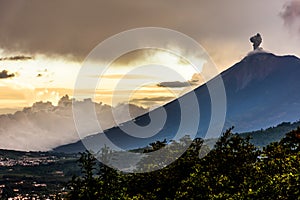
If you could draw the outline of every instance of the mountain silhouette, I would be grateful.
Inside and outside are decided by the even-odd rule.
[[[226,92],[227,104],[226,120],[223,131],[231,126],[235,126],[234,132],[247,132],[269,127],[276,125],[284,121],[295,121],[300,119],[300,59],[294,56],[279,56],[261,51],[250,54],[240,61],[225,71],[221,73]],[[192,93],[187,93],[181,97],[163,106],[133,120],[137,124],[141,126],[147,126],[150,122],[149,114],[154,116],[159,114],[160,109],[164,109],[167,114],[167,119],[165,124],[161,130],[158,130],[158,134],[147,138],[140,138],[128,135],[119,127],[115,127],[98,134],[84,138],[83,142],[95,147],[94,152],[101,143],[101,138],[104,134],[116,145],[124,149],[130,149],[143,147],[156,140],[171,139],[181,130],[181,135],[189,133],[188,125],[181,129],[180,126],[182,108],[187,112],[191,112],[195,108],[186,106],[180,108],[180,100],[188,97]],[[199,101],[200,119],[196,122],[199,126],[197,132],[197,136],[205,139],[212,113],[210,95],[207,85],[216,80],[214,78],[207,83],[197,88],[193,91]],[[81,141],[75,143],[62,146],[55,149],[55,151],[71,152],[82,151],[85,149]],[[121,125],[123,128],[130,125],[132,121]],[[195,123],[195,119],[191,118],[189,120],[191,124]]]

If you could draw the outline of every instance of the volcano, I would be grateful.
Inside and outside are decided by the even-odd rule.
[[[222,78],[225,86],[227,111],[223,131],[231,126],[235,126],[234,132],[244,132],[262,129],[278,124],[284,121],[295,121],[300,119],[300,59],[294,56],[289,55],[285,56],[279,56],[261,51],[254,51],[227,70],[221,73]],[[153,115],[161,109],[165,110],[167,115],[167,119],[162,129],[155,135],[150,137],[144,138],[135,137],[127,134],[119,127],[115,127],[98,134],[84,138],[83,142],[93,146],[99,146],[99,141],[101,144],[101,135],[105,134],[108,139],[117,146],[126,149],[130,149],[143,147],[156,140],[172,139],[179,130],[184,134],[189,132],[188,128],[183,130],[179,128],[182,109],[192,110],[195,108],[189,107],[180,108],[180,100],[189,95],[189,92],[181,97],[163,106],[137,118],[130,122],[120,124],[123,128],[130,125],[133,122],[141,126],[147,126],[151,121],[149,116]],[[199,101],[200,118],[197,122],[198,126],[196,137],[207,138],[206,133],[208,129],[212,113],[211,108],[211,102],[209,92],[207,85],[216,80],[214,78],[207,83],[198,87],[193,91]],[[85,151],[82,141],[78,142],[58,147],[54,151],[71,152]],[[190,118],[190,123],[195,122],[196,119]]]

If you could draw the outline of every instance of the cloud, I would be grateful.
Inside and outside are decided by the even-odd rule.
[[[152,97],[138,98],[130,100],[130,102],[136,104],[134,103],[141,102],[154,102],[152,101],[159,102],[164,102],[169,101],[175,98],[173,97],[168,97],[160,96],[158,97]]]
[[[186,82],[175,81],[173,82],[162,82],[156,85],[159,87],[164,87],[175,88],[188,87],[192,85],[194,83]]]
[[[283,10],[280,14],[281,18],[284,20],[284,24],[289,27],[291,28],[295,27],[299,30],[297,31],[300,32],[300,1],[296,0],[294,0],[289,2],[284,5]]]
[[[0,48],[10,51],[26,52],[32,55],[39,53],[49,55],[61,55],[66,56],[70,55],[74,58],[82,61],[95,46],[107,38],[113,35],[126,30],[139,27],[161,27],[170,28],[184,33],[198,41],[211,53],[220,56],[224,53],[230,54],[219,59],[223,60],[227,59],[231,61],[234,54],[231,52],[236,52],[238,58],[241,48],[241,44],[253,30],[253,26],[246,26],[254,21],[261,23],[257,27],[265,27],[266,31],[271,34],[276,30],[281,29],[276,22],[280,20],[273,17],[273,12],[277,12],[277,8],[282,6],[282,2],[272,2],[272,5],[262,6],[260,1],[247,1],[229,0],[225,2],[214,1],[196,0],[181,1],[179,0],[168,0],[156,2],[152,1],[125,1],[111,0],[87,1],[73,0],[71,5],[69,1],[63,1],[55,0],[44,2],[36,0],[32,0],[28,3],[17,1],[1,1],[0,6],[0,39],[1,43]],[[233,45],[232,49],[227,48],[225,53],[223,46],[227,46]],[[247,51],[248,47],[246,43],[243,50]],[[266,35],[265,30],[260,30]],[[254,16],[252,10],[256,10]],[[220,41],[227,43],[222,45]]]
[[[1,92],[0,95],[0,100],[9,100],[10,102],[16,100],[23,100],[25,101],[26,99],[23,92],[24,92],[24,89],[16,89],[6,86],[0,86],[0,90],[4,92]],[[1,103],[1,107],[3,106]]]
[[[199,73],[194,73],[192,76],[191,80],[189,81],[195,84],[198,84],[205,83],[203,76]]]
[[[6,149],[29,150],[42,151],[49,150],[60,145],[71,143],[79,140],[75,127],[72,109],[72,100],[67,96],[63,96],[56,107],[49,102],[36,102],[30,107],[25,108],[21,111],[18,111],[13,114],[4,115],[0,115],[0,149]],[[124,105],[124,104],[114,107],[100,103],[95,103],[90,100],[86,100],[84,101],[76,101],[78,106],[76,108],[83,113],[84,129],[87,131],[83,134],[88,135],[98,131],[98,126],[90,121],[86,112],[87,105],[88,106],[94,105],[97,117],[99,122],[104,129],[112,127],[116,125],[112,114],[113,110],[117,113],[118,121],[123,122],[129,120],[127,115],[122,114],[129,106],[130,117],[135,117],[145,113],[147,110],[134,105]]]
[[[141,49],[132,51],[121,56],[115,60],[113,64],[116,66],[130,66],[147,64],[152,63],[163,63],[164,59],[172,58],[174,62],[175,59],[177,63],[183,65],[189,65],[189,63],[183,58],[178,56],[173,53],[166,50],[154,48],[148,48],[146,49]],[[176,46],[175,44],[173,48],[177,48],[179,47],[175,47]]]
[[[214,64],[210,62],[206,62],[203,66],[202,72],[200,73],[194,73],[191,78],[192,79],[183,82],[179,81],[163,82],[160,83],[155,86],[161,87],[176,88],[182,88],[193,87],[193,88],[201,85],[205,83],[211,79],[218,75],[218,71],[215,68]]]
[[[2,79],[11,78],[15,76],[15,74],[11,73],[10,75],[9,72],[6,70],[4,70],[0,72],[0,79]]]
[[[107,79],[118,79],[116,80],[123,79],[150,79],[154,77],[149,75],[132,74],[106,74],[108,75],[103,75],[99,76],[95,75],[90,77],[96,78]]]
[[[150,102],[155,101],[168,101],[174,99],[174,97],[162,96],[158,96],[160,97],[150,97],[140,98],[132,99],[131,102],[134,103],[134,102],[147,101],[149,102],[150,100]]]
[[[93,48],[105,39],[113,35],[131,28],[150,26],[154,23],[158,26],[167,27],[168,23],[173,20],[173,16],[170,16],[165,13],[172,4],[166,3],[161,3],[158,7],[152,3],[130,2],[132,1],[122,2],[113,0],[111,1],[87,1],[83,4],[80,0],[74,0],[71,5],[69,2],[56,1],[42,2],[33,0],[29,4],[21,2],[0,2],[0,37],[1,43],[0,47],[5,50],[22,52],[34,54],[58,55],[69,56],[75,59],[83,60]],[[162,17],[167,21],[163,23],[158,23]],[[159,13],[155,12],[159,9]]]
[[[11,61],[16,61],[21,60],[21,61],[33,59],[33,58],[29,56],[19,55],[17,56],[6,57],[0,58],[0,61],[8,61],[6,60]]]
[[[159,87],[177,88],[181,88],[186,87],[196,86],[201,84],[204,83],[204,80],[201,74],[199,73],[194,73],[192,76],[191,80],[186,81],[184,82],[178,81],[162,82],[156,85]]]
[[[131,98],[130,103],[134,104],[141,105],[148,107],[151,106],[153,108],[160,105],[165,104],[165,103],[175,99],[175,97],[165,96],[159,96],[157,97],[152,97],[138,98],[132,99]]]

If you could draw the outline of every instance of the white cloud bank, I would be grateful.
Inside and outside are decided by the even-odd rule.
[[[76,131],[72,109],[72,101],[66,96],[59,101],[58,106],[54,106],[49,102],[38,102],[29,107],[15,113],[14,114],[0,115],[0,149],[9,149],[29,151],[43,151],[50,150],[60,145],[71,143],[79,140],[79,137]],[[112,113],[112,108],[117,114],[118,120],[123,122],[128,120],[128,115],[122,115],[122,113],[128,113],[123,109],[128,109],[128,105],[120,105],[114,108],[110,106],[99,103],[95,103],[90,100],[86,100],[84,101],[76,102],[79,106],[76,108],[82,109],[83,113],[86,106],[94,105],[99,122],[104,130],[105,129],[112,127],[116,125]],[[147,112],[146,109],[133,105],[129,105],[130,116],[133,118]],[[86,135],[91,134],[90,130],[95,130],[95,127],[89,127],[90,123],[87,123],[87,130]]]

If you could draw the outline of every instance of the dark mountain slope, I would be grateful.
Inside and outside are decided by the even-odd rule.
[[[276,125],[284,121],[297,121],[300,117],[300,59],[294,56],[276,56],[270,53],[261,52],[250,55],[221,74],[224,82],[227,98],[227,109],[225,125],[223,130],[235,125],[235,132],[244,132],[256,130]],[[168,117],[164,126],[156,135],[145,139],[131,136],[126,133],[117,127],[105,131],[105,135],[116,145],[125,149],[142,147],[156,140],[167,139],[172,139],[176,133],[183,135],[191,133],[195,123],[198,125],[197,137],[205,138],[211,117],[211,102],[207,84],[213,84],[216,79],[212,79],[208,83],[199,87],[194,90],[199,103],[198,107],[200,111],[200,120],[195,120],[193,115],[197,109],[189,102],[193,95],[191,92],[151,112],[152,116],[159,116],[161,109],[165,109]],[[99,150],[100,144],[103,143],[103,133],[85,138],[84,143],[89,145],[95,151]],[[80,151],[84,149],[81,142],[67,145],[60,147],[54,150],[69,152]],[[135,119],[135,123],[142,126],[148,125],[150,121],[149,113]],[[187,116],[188,112],[190,114],[183,127],[180,128],[181,116]],[[121,126],[130,129],[132,121],[125,123]],[[180,108],[179,102],[185,102],[185,106]],[[214,135],[210,137],[218,136],[219,132]]]

